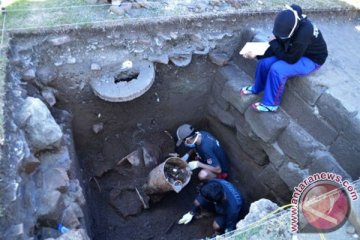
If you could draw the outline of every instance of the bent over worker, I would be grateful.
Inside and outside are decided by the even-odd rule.
[[[216,216],[213,222],[213,227],[216,235],[224,232],[232,231],[236,229],[236,224],[239,219],[239,214],[243,203],[243,199],[240,193],[232,184],[225,180],[217,179],[212,179],[205,183],[200,189],[199,194],[194,201],[193,206],[191,211],[187,213],[179,220],[178,224],[188,224],[192,220],[194,216],[199,216],[202,210],[205,210],[215,212]]]
[[[192,170],[199,168],[201,169],[198,175],[200,180],[206,180],[215,178],[222,179],[228,179],[228,159],[226,154],[219,142],[216,138],[209,133],[205,131],[196,131],[194,127],[188,124],[184,124],[179,127],[178,128],[176,133],[178,140],[176,145],[179,146],[183,141],[185,146],[191,149],[195,150],[198,156],[198,161],[190,161],[188,164]],[[185,154],[182,160],[188,160],[190,154]]]
[[[255,84],[242,88],[240,95],[258,94],[264,90],[264,95],[261,102],[252,104],[252,108],[257,111],[264,112],[273,112],[278,110],[287,80],[290,77],[307,75],[321,67],[325,62],[328,55],[326,43],[319,29],[304,15],[302,15],[302,9],[297,5],[292,5],[287,7],[288,9],[281,11],[275,18],[273,29],[273,36],[270,38],[269,47],[263,56],[258,56],[259,60],[257,66],[255,76]],[[245,58],[252,59],[256,57],[251,51],[244,54]]]

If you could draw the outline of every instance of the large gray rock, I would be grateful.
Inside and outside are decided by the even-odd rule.
[[[49,190],[57,190],[62,193],[66,192],[69,185],[69,178],[65,169],[61,168],[51,168],[49,169],[45,169],[47,170],[42,173],[42,183],[44,187],[44,189]]]
[[[344,178],[350,179],[350,176],[355,179],[359,177],[360,168],[357,162],[358,157],[354,156],[350,154],[351,149],[342,149],[330,148],[330,150],[335,150],[334,156],[339,158],[335,159],[330,153],[326,151],[316,151],[314,155],[314,159],[309,167],[311,173],[321,172],[325,171],[326,172],[332,172],[336,173],[340,175]]]
[[[298,125],[292,122],[291,122],[278,138],[278,143],[280,147],[284,152],[287,155],[293,159],[302,167],[303,167],[310,163],[314,155],[317,150],[325,149],[325,147],[314,139],[314,138]]]
[[[243,71],[239,69],[239,67],[231,62],[229,64],[219,69],[216,74],[218,75],[217,78],[218,79],[224,79],[225,83],[226,82],[230,80],[238,79],[241,83],[241,78],[244,77],[250,82],[251,81],[249,76],[243,76],[242,73]]]
[[[284,94],[282,107],[292,118],[317,140],[325,145],[330,145],[334,141],[338,134],[338,132],[327,122],[319,115],[317,107],[312,107],[301,98],[300,98],[298,94],[293,91],[286,91]]]
[[[38,206],[37,213],[40,218],[44,220],[53,220],[58,221],[59,217],[60,218],[63,211],[64,207],[61,200],[61,194],[59,191],[55,190],[50,191],[41,189],[37,192]]]
[[[29,174],[33,172],[37,169],[40,164],[40,162],[37,157],[35,157],[28,145],[23,134],[20,135],[17,142],[14,147],[17,149],[18,156],[21,160],[20,165],[20,170],[25,172],[25,173]],[[22,142],[21,147],[17,147],[19,146],[19,141]],[[20,154],[19,154],[21,150],[24,151]]]
[[[223,90],[222,93],[222,97],[237,109],[239,112],[244,113],[249,106],[254,102],[255,102],[260,98],[259,95],[255,95],[241,96],[240,93],[241,88],[245,86],[253,84],[249,81],[249,77],[243,72],[239,72],[241,73],[241,75],[236,77],[236,79],[229,80],[225,85]]]
[[[209,112],[212,116],[217,118],[219,121],[228,126],[233,127],[235,126],[234,117],[232,114],[227,111],[226,111],[219,106],[218,104],[209,102],[211,103],[208,106]]]
[[[71,164],[71,160],[68,148],[66,147],[62,147],[57,150],[58,151],[47,152],[41,153],[39,157],[41,164],[40,168],[44,171],[48,169],[55,168],[64,168],[67,172],[70,168]]]
[[[287,185],[280,177],[277,170],[271,165],[273,164],[268,164],[259,175],[259,179],[268,187],[280,198],[284,200],[288,200],[291,196],[291,194]]]
[[[236,226],[237,229],[243,229],[250,225],[251,224],[261,219],[278,208],[279,206],[275,203],[267,199],[263,198],[254,202],[250,205],[249,213],[245,216],[245,218],[239,221]]]
[[[225,110],[229,110],[229,106],[230,106],[229,102],[226,101],[221,95],[225,81],[224,82],[222,78],[221,80],[221,76],[215,76],[215,79],[212,85],[211,90],[212,96],[214,99],[219,105],[221,107]]]
[[[344,130],[344,134],[349,141],[353,144],[358,151],[360,151],[360,114],[358,111],[357,114],[354,116],[348,119],[348,123]]]
[[[219,66],[223,66],[227,64],[231,57],[225,53],[212,52],[209,54],[209,58],[211,62]]]
[[[244,152],[246,152],[255,163],[261,166],[266,165],[269,161],[269,160],[266,154],[262,148],[259,142],[258,142],[254,140],[250,137],[244,135],[239,132],[237,132],[236,139],[240,145]]]
[[[262,146],[264,150],[268,156],[271,163],[277,168],[278,168],[285,162],[290,160],[279,146],[277,142],[270,144],[262,144]]]
[[[83,206],[85,203],[85,197],[84,197],[82,189],[78,180],[76,179],[72,180],[71,179],[69,185],[68,190],[68,194],[70,198],[72,198],[73,201],[77,203],[81,206]]]
[[[56,79],[57,79],[58,75],[57,69],[55,67],[48,65],[41,67],[37,70],[36,74],[39,81],[46,86],[48,85]]]
[[[152,55],[148,57],[148,60],[152,62],[155,62],[164,64],[168,64],[169,62],[169,58],[167,54],[161,54],[159,55]]]
[[[294,91],[307,103],[312,106],[314,106],[317,101],[326,90],[327,88],[326,86],[319,84],[315,83],[317,82],[311,81],[319,74],[321,74],[321,70],[320,72],[316,72],[312,75],[304,77],[298,77],[289,79],[287,83],[287,89],[290,89]]]
[[[251,128],[247,121],[246,122],[245,116],[238,111],[232,106],[231,106],[229,111],[234,117],[235,126],[238,133],[239,132],[245,136],[250,136],[252,133]]]
[[[13,225],[8,228],[4,235],[5,239],[25,239],[24,226],[24,224],[22,223],[14,225]]]
[[[290,189],[292,189],[300,183],[308,176],[309,176],[309,170],[307,169],[302,169],[296,164],[292,162],[288,162],[288,163],[281,166],[278,172],[281,179],[288,185]]]
[[[256,112],[249,108],[245,113],[245,118],[248,123],[251,127],[252,131],[265,142],[274,142],[279,135],[288,125],[290,121],[288,117],[281,111],[274,113],[265,114]]]
[[[355,147],[360,151],[360,116],[356,108],[357,107],[352,108],[344,106],[342,102],[334,97],[329,93],[325,93],[320,97],[318,103],[317,101],[317,106],[322,117],[323,117],[333,126],[340,132],[343,131],[347,139],[354,144]],[[347,103],[352,105],[357,106],[357,100],[355,97],[352,102],[350,101]]]
[[[55,121],[50,112],[44,103],[40,99],[31,97],[27,97],[23,105],[20,110],[18,117],[19,125],[23,128],[26,133],[26,136],[31,146],[37,150],[51,149],[58,145],[63,135],[62,131],[59,126]]]
[[[176,66],[179,67],[183,67],[188,66],[191,62],[192,58],[192,54],[184,53],[174,53],[169,56],[170,61]]]
[[[90,239],[87,234],[85,230],[83,229],[79,229],[75,230],[72,230],[62,235],[58,238],[55,240],[90,240]]]
[[[74,229],[78,228],[81,226],[80,219],[84,217],[83,213],[79,205],[78,204],[73,202],[65,209],[62,216],[63,224],[69,228]]]

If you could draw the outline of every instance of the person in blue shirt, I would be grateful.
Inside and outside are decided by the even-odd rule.
[[[202,210],[206,210],[210,211],[215,212],[215,219],[213,223],[213,227],[216,235],[221,233],[226,232],[232,231],[236,229],[236,225],[239,220],[239,215],[241,208],[243,204],[243,199],[241,194],[232,184],[225,180],[217,179],[212,179],[205,183],[200,189],[199,194],[194,201],[193,205],[192,210],[185,214],[178,222],[178,224],[188,224],[192,220],[194,216],[199,216]]]
[[[196,152],[198,157],[198,161],[191,161],[188,163],[189,167],[193,170],[199,168],[201,169],[198,175],[199,179],[203,181],[215,178],[222,179],[228,179],[228,158],[225,152],[217,139],[209,133],[205,131],[196,131],[195,128],[188,124],[184,124],[178,127],[176,134],[178,139],[176,146],[180,146],[182,142],[188,148],[192,149]],[[182,160],[188,161],[190,153],[183,155]]]

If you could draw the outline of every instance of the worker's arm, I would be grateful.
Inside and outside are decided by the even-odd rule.
[[[198,163],[198,167],[204,169],[205,169],[216,174],[218,174],[222,172],[222,170],[220,166],[219,165],[215,167],[207,164],[205,164],[199,161]]]

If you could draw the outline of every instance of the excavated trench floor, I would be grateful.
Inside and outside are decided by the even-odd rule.
[[[178,120],[175,125],[168,117],[173,114],[166,109],[152,107],[152,111],[144,110],[151,107],[155,91],[162,97],[166,86],[156,85],[148,93],[133,102],[115,104],[92,98],[91,103],[98,112],[91,110],[92,114],[88,115],[90,110],[81,104],[72,106],[73,110],[77,109],[74,118],[74,137],[78,158],[83,169],[83,182],[87,198],[87,206],[89,210],[88,227],[89,233],[94,240],[119,239],[198,239],[213,235],[212,225],[213,216],[198,219],[187,225],[178,225],[177,221],[187,212],[191,209],[192,203],[197,194],[197,188],[201,182],[197,179],[197,172],[194,172],[190,182],[180,193],[167,192],[159,202],[149,202],[150,209],[144,209],[140,200],[134,192],[134,188],[141,190],[142,185],[146,182],[150,169],[137,168],[129,164],[115,165],[118,161],[134,150],[150,144],[160,147],[162,151],[184,153],[184,149],[174,149],[174,139],[169,138],[169,134],[174,137]],[[184,122],[189,122],[201,129],[209,129],[205,111]],[[99,122],[103,123],[103,130],[96,134],[92,132],[91,125]],[[239,176],[234,169],[230,180],[241,189],[246,186],[239,186]],[[246,199],[241,216],[244,217],[247,213],[250,202],[256,199]],[[184,110],[188,112],[194,111],[190,103]],[[182,99],[193,98],[185,95]],[[163,105],[174,104],[169,101]],[[165,160],[165,154],[159,161]],[[94,116],[96,120],[86,116]],[[165,122],[160,122],[162,116]],[[121,114],[124,110],[128,114]],[[204,100],[208,97],[205,93]]]

